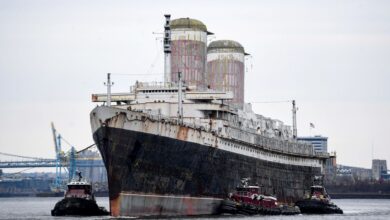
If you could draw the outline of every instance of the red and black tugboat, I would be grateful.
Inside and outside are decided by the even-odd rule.
[[[110,213],[103,207],[99,207],[96,202],[94,196],[92,192],[92,187],[90,183],[86,181],[82,180],[81,172],[78,172],[78,180],[73,180],[67,184],[68,189],[67,190],[64,197],[61,201],[57,202],[54,208],[51,212],[51,216],[62,216],[66,215],[79,216],[92,216],[107,215]]]
[[[260,187],[256,185],[252,186],[248,184],[250,178],[245,178],[241,180],[241,185],[237,187],[235,192],[229,194],[229,198],[224,200],[221,205],[220,211],[223,213],[237,214],[252,215],[260,214],[265,215],[289,215],[300,214],[300,211],[298,207],[292,207],[283,205],[279,205],[276,198],[272,196],[267,196],[260,193]]]
[[[294,204],[300,208],[301,212],[301,213],[314,214],[343,214],[343,211],[336,205],[332,202],[330,197],[327,193],[325,187],[322,186],[322,177],[318,176],[314,178],[314,184],[310,189],[310,193],[307,198],[299,201]]]

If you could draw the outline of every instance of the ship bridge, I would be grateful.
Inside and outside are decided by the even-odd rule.
[[[116,107],[140,111],[158,115],[163,115],[169,117],[177,117],[179,87],[176,83],[140,82],[136,82],[136,85],[130,87],[130,93],[112,93],[110,98],[112,102],[116,102]],[[182,100],[183,110],[183,118],[208,118],[225,113],[233,114],[237,114],[236,110],[229,107],[224,101],[233,99],[233,93],[209,90],[201,91],[196,90],[196,87],[186,86],[182,86],[182,90],[183,96]],[[92,102],[107,102],[108,98],[107,94],[92,94]]]
[[[154,99],[172,99],[172,102],[177,102],[178,98],[178,92],[179,88],[175,83],[153,82],[152,83],[146,82],[136,82],[135,85],[130,87],[130,93],[111,93],[111,101],[117,103],[118,105],[123,104],[134,104],[133,101],[144,102],[157,101]],[[196,100],[200,101],[225,100],[233,100],[233,92],[224,92],[211,90],[203,91],[197,91],[195,87],[187,86],[183,86],[182,90],[184,93],[184,101],[193,102]],[[107,102],[107,94],[105,93],[103,94],[92,94],[92,102]]]

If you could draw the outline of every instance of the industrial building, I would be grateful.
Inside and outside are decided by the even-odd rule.
[[[101,163],[102,163],[102,159],[100,153],[96,150],[92,150],[88,149],[78,154],[78,161],[88,160],[91,165],[92,166],[84,167],[77,167],[78,171],[81,171],[83,176],[89,181],[93,182],[94,183],[103,183],[107,182],[107,175],[106,168],[101,166],[96,166]]]

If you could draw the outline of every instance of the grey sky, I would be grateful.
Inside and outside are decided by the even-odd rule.
[[[195,18],[204,22],[217,39],[229,39],[239,41],[252,56],[247,63],[245,99],[249,101],[298,100],[298,135],[310,135],[309,122],[314,123],[316,127],[311,133],[329,136],[329,149],[338,151],[338,163],[356,166],[371,167],[372,149],[375,158],[390,160],[390,148],[387,136],[390,131],[390,35],[390,1],[228,1],[165,1],[161,4],[154,1],[0,1],[0,122],[0,151],[32,156],[55,157],[50,128],[51,120],[64,137],[79,149],[92,143],[88,114],[95,104],[90,102],[90,94],[105,91],[103,84],[107,73],[163,73],[161,41],[151,32],[163,32],[164,13],[171,13],[173,18],[186,17]],[[291,125],[291,105],[286,104],[252,104],[257,113],[282,120]],[[148,76],[123,76],[113,74],[114,92],[126,91],[135,80],[162,80],[162,75]]]

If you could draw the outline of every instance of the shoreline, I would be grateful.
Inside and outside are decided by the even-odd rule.
[[[367,193],[329,193],[330,197],[333,199],[390,199],[390,194]],[[63,197],[63,193],[59,194],[53,193],[55,194],[49,193],[16,193],[18,194],[12,193],[0,193],[0,198],[24,197]],[[95,193],[95,197],[108,197],[108,193]]]
[[[390,194],[386,194],[370,193],[329,193],[330,197],[333,199],[390,199]]]
[[[44,192],[46,193],[0,193],[0,198],[4,198],[23,197],[36,197],[40,198],[41,197],[45,198],[50,197],[64,197],[64,192],[58,193]],[[108,192],[95,192],[94,195],[96,197],[108,197]]]

